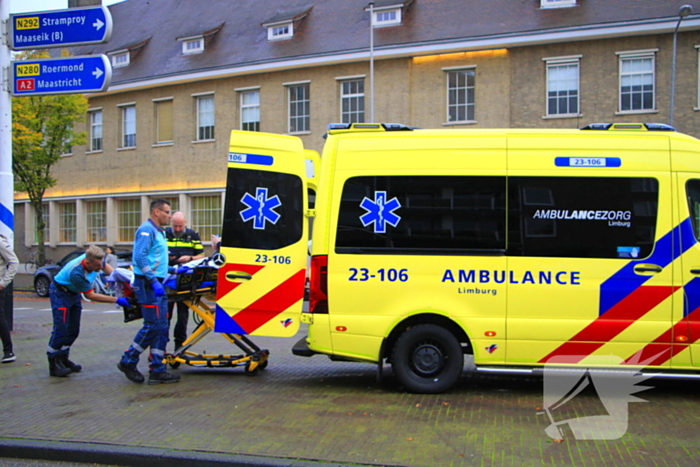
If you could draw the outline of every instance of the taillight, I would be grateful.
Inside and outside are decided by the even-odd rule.
[[[322,256],[313,256],[311,260],[309,303],[309,311],[312,313],[328,313],[327,280],[327,266],[328,258],[326,254]]]

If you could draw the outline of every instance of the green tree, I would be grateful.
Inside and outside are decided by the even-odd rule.
[[[88,106],[88,99],[78,94],[66,95],[18,96],[12,98],[13,132],[13,169],[16,191],[26,193],[36,214],[36,236],[38,244],[38,264],[45,264],[44,233],[45,228],[43,198],[47,189],[56,185],[57,181],[51,174],[51,167],[61,160],[61,155],[68,152],[71,146],[85,144],[86,138],[85,132],[75,132],[74,127],[75,122],[84,121]],[[17,60],[30,60],[50,57],[47,51],[34,51],[18,55]]]

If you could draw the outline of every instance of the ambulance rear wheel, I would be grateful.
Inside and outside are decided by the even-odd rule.
[[[458,339],[450,332],[441,326],[430,324],[424,324],[410,328],[399,337],[394,348],[392,358],[392,368],[399,381],[408,391],[418,393],[442,393],[454,385],[461,374],[463,366],[463,354]]]

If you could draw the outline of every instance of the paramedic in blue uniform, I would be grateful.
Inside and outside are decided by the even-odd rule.
[[[165,233],[169,252],[169,265],[176,266],[205,257],[204,251],[199,234],[195,231],[186,227],[186,218],[182,212],[175,212],[172,216],[170,227],[166,229]],[[176,350],[181,347],[184,342],[187,338],[187,331],[189,316],[189,308],[183,301],[168,302],[168,319],[172,319],[174,307],[177,305],[177,318],[173,336]]]
[[[92,286],[95,277],[103,268],[102,261],[105,255],[104,251],[96,245],[91,245],[86,252],[65,265],[55,277],[49,287],[49,293],[53,317],[53,328],[47,351],[50,372],[50,376],[64,377],[82,370],[82,366],[74,363],[69,358],[70,348],[79,335],[82,308],[81,293],[90,301],[109,303],[116,303],[121,306],[129,306],[128,300],[121,297],[117,298],[101,294],[95,293]],[[109,275],[112,271],[111,266],[106,265],[103,270]]]
[[[175,272],[175,268],[168,267],[168,250],[163,227],[168,225],[171,217],[170,204],[162,199],[154,199],[150,205],[150,218],[136,230],[133,253],[134,291],[143,315],[143,325],[118,364],[118,368],[131,382],[140,383],[144,382],[144,377],[137,369],[140,354],[150,347],[150,367],[148,384],[174,383],[179,381],[180,376],[167,372],[163,360],[168,339],[169,327],[167,316],[167,299],[163,283],[169,272]]]

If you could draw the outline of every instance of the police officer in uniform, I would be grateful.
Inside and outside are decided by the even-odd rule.
[[[183,212],[176,212],[172,215],[171,222],[171,227],[166,229],[166,237],[169,253],[169,264],[176,267],[182,264],[205,257],[204,251],[199,234],[195,231],[186,227],[187,223]],[[177,304],[177,318],[173,336],[176,350],[181,347],[183,343],[187,338],[187,331],[189,316],[189,308],[182,302],[168,302],[168,316],[170,320],[173,315],[173,309]]]

